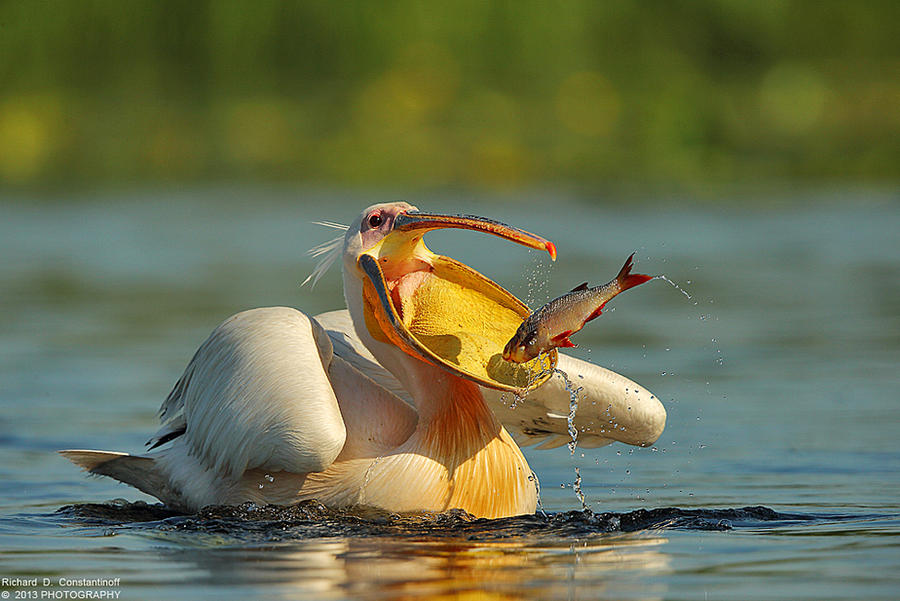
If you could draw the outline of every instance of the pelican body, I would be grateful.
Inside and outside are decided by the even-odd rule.
[[[90,450],[60,451],[85,470],[130,484],[174,508],[193,511],[210,504],[264,503],[289,504],[312,498],[334,507],[366,505],[398,512],[442,511],[457,507],[482,518],[534,513],[537,504],[536,479],[516,441],[548,448],[569,442],[566,418],[570,397],[554,366],[579,379],[589,408],[576,418],[580,445],[591,448],[617,441],[645,446],[656,441],[665,424],[665,410],[656,398],[642,387],[609,370],[553,352],[518,365],[502,360],[502,347],[529,313],[528,307],[499,285],[464,264],[428,250],[421,237],[437,228],[460,228],[486,232],[556,256],[555,245],[539,236],[485,218],[422,213],[404,201],[374,205],[362,212],[348,228],[339,247],[347,309],[312,316],[288,307],[259,308],[236,314],[217,327],[198,350],[160,409],[162,425],[142,455]],[[505,401],[513,392],[526,400],[511,410]]]

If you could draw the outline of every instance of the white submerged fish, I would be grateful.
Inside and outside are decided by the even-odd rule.
[[[558,347],[575,347],[569,337],[583,328],[586,323],[600,315],[605,304],[621,292],[650,280],[653,276],[631,273],[634,252],[626,261],[616,278],[600,286],[589,288],[585,282],[568,293],[549,302],[534,312],[520,325],[515,334],[506,345],[503,352],[503,359],[517,363],[523,363],[533,359],[542,353]]]

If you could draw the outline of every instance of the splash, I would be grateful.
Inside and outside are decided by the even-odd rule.
[[[264,479],[269,483],[274,483],[275,479],[272,475],[271,475],[267,473],[264,475]],[[261,481],[258,485],[258,489],[262,490],[265,486]]]
[[[665,274],[661,274],[654,277],[668,283],[688,299],[695,306],[699,305],[699,301],[694,298],[691,294],[677,283],[670,279]],[[717,337],[709,338],[715,350],[715,357],[714,362],[716,366],[722,367],[725,363],[725,358],[720,346]],[[710,313],[700,313],[697,318],[702,322],[709,323],[719,319]],[[692,280],[686,280],[687,285],[692,284]],[[708,303],[713,304],[715,300],[709,299]],[[669,375],[675,375],[662,372],[662,376]],[[666,351],[671,350],[666,347]]]
[[[582,511],[590,511],[586,503],[584,494],[581,486],[582,482],[582,478],[578,467],[575,467],[574,469],[576,477],[573,483],[573,490],[576,496],[580,502],[582,507]]]
[[[541,489],[539,480],[536,474],[532,470],[532,472],[528,479],[534,483],[536,491],[537,499],[537,508],[539,513],[544,517],[548,517],[548,515],[544,509],[542,502],[541,495]]]
[[[525,279],[527,283],[527,291],[525,297],[525,303],[530,306],[540,305],[549,300],[548,284],[549,280],[549,270],[553,268],[553,264],[548,265],[545,261],[543,253],[539,253],[532,251],[531,254],[532,263],[525,275]]]
[[[578,430],[575,424],[575,418],[577,413],[579,398],[579,394],[583,389],[583,387],[575,386],[569,378],[567,373],[555,367],[554,372],[560,376],[563,380],[565,389],[569,394],[570,398],[569,407],[569,411],[567,417],[567,430],[571,440],[566,444],[570,452],[570,456],[574,456],[577,445]],[[583,511],[588,510],[588,508],[582,488],[582,479],[579,468],[575,467],[575,479],[572,485],[573,491],[580,503]]]
[[[512,394],[512,398],[510,401],[508,393],[503,393],[500,397],[500,401],[510,409],[513,410],[517,408],[519,404],[523,403],[526,399],[527,393],[522,390],[517,390]],[[529,388],[534,380],[529,374],[529,378],[527,382]],[[539,373],[534,377],[539,377],[543,374]]]
[[[725,531],[737,528],[761,528],[853,519],[854,516],[831,514],[791,514],[778,512],[763,506],[728,509],[686,509],[676,508],[640,509],[625,513],[595,513],[590,510],[525,515],[495,519],[476,519],[462,510],[451,510],[443,513],[399,514],[362,506],[339,510],[330,508],[312,499],[288,507],[247,503],[236,506],[209,506],[194,514],[184,514],[170,510],[159,504],[150,506],[144,502],[72,505],[60,508],[55,514],[67,522],[106,529],[181,533],[179,535],[213,533],[218,537],[225,536],[236,544],[342,537],[352,538],[387,537],[420,541],[455,540],[498,540],[506,542],[520,538],[529,542],[567,543],[573,539],[618,532],[677,530]]]
[[[571,439],[567,446],[570,452],[573,456],[577,445],[577,428],[575,424],[575,419],[577,412],[579,399],[578,396],[583,389],[582,387],[576,387],[569,378],[567,373],[555,367],[552,371],[557,374],[563,379],[564,387],[570,398],[569,405],[569,411],[567,417],[567,430]]]
[[[655,279],[659,279],[666,282],[672,286],[684,295],[687,299],[692,301],[693,305],[697,306],[698,301],[694,300],[692,296],[684,289],[672,280],[666,276],[662,274],[655,276],[654,280]]]
[[[370,479],[370,475],[373,470],[377,464],[383,457],[382,455],[378,455],[367,468],[364,477],[364,481],[362,486],[360,490],[360,503],[365,504],[366,502],[366,489]]]

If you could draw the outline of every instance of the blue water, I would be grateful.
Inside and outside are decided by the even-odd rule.
[[[594,204],[563,198],[500,199],[410,198],[424,210],[481,213],[536,232],[557,242],[560,259],[552,266],[545,257],[487,236],[455,230],[429,234],[429,246],[474,266],[535,306],[583,281],[606,282],[633,250],[641,272],[664,273],[686,292],[656,280],[611,303],[610,310],[578,334],[576,354],[625,374],[660,396],[668,410],[667,428],[654,448],[638,449],[618,444],[600,449],[524,450],[541,483],[544,509],[550,514],[507,523],[429,522],[415,525],[386,516],[306,515],[171,516],[129,505],[112,507],[106,515],[59,507],[118,499],[156,501],[108,479],[87,478],[53,451],[74,446],[138,452],[156,427],[156,410],[198,345],[223,318],[250,306],[291,305],[313,313],[342,307],[339,274],[330,272],[315,289],[298,287],[313,265],[303,251],[334,234],[309,222],[324,219],[348,222],[364,206],[390,196],[246,188],[107,194],[98,197],[0,200],[0,567],[0,577],[51,577],[58,592],[57,578],[120,578],[121,599],[447,599],[895,599],[900,593],[900,371],[900,195],[856,190],[766,202]],[[577,466],[591,515],[584,517],[572,486]],[[758,506],[772,513],[718,513],[714,511]],[[661,509],[650,519],[638,509]]]

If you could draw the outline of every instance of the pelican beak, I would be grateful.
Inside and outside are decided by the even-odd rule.
[[[363,294],[367,329],[376,340],[394,345],[414,357],[487,387],[524,394],[549,379],[558,355],[553,351],[521,365],[502,360],[503,347],[530,312],[527,306],[498,284],[469,267],[451,258],[433,253],[423,244],[422,237],[427,231],[443,228],[459,228],[487,232],[534,249],[546,250],[554,259],[557,252],[552,242],[530,233],[495,221],[473,216],[453,216],[411,212],[397,215],[392,231],[380,242],[359,256],[358,265],[364,276]]]
[[[550,254],[551,260],[556,261],[557,252],[554,243],[536,235],[500,222],[480,217],[468,215],[448,215],[428,213],[422,213],[413,211],[398,215],[395,220],[394,231],[407,232],[419,231],[424,232],[436,229],[446,229],[453,228],[474,230],[492,234],[537,250],[545,250]]]

